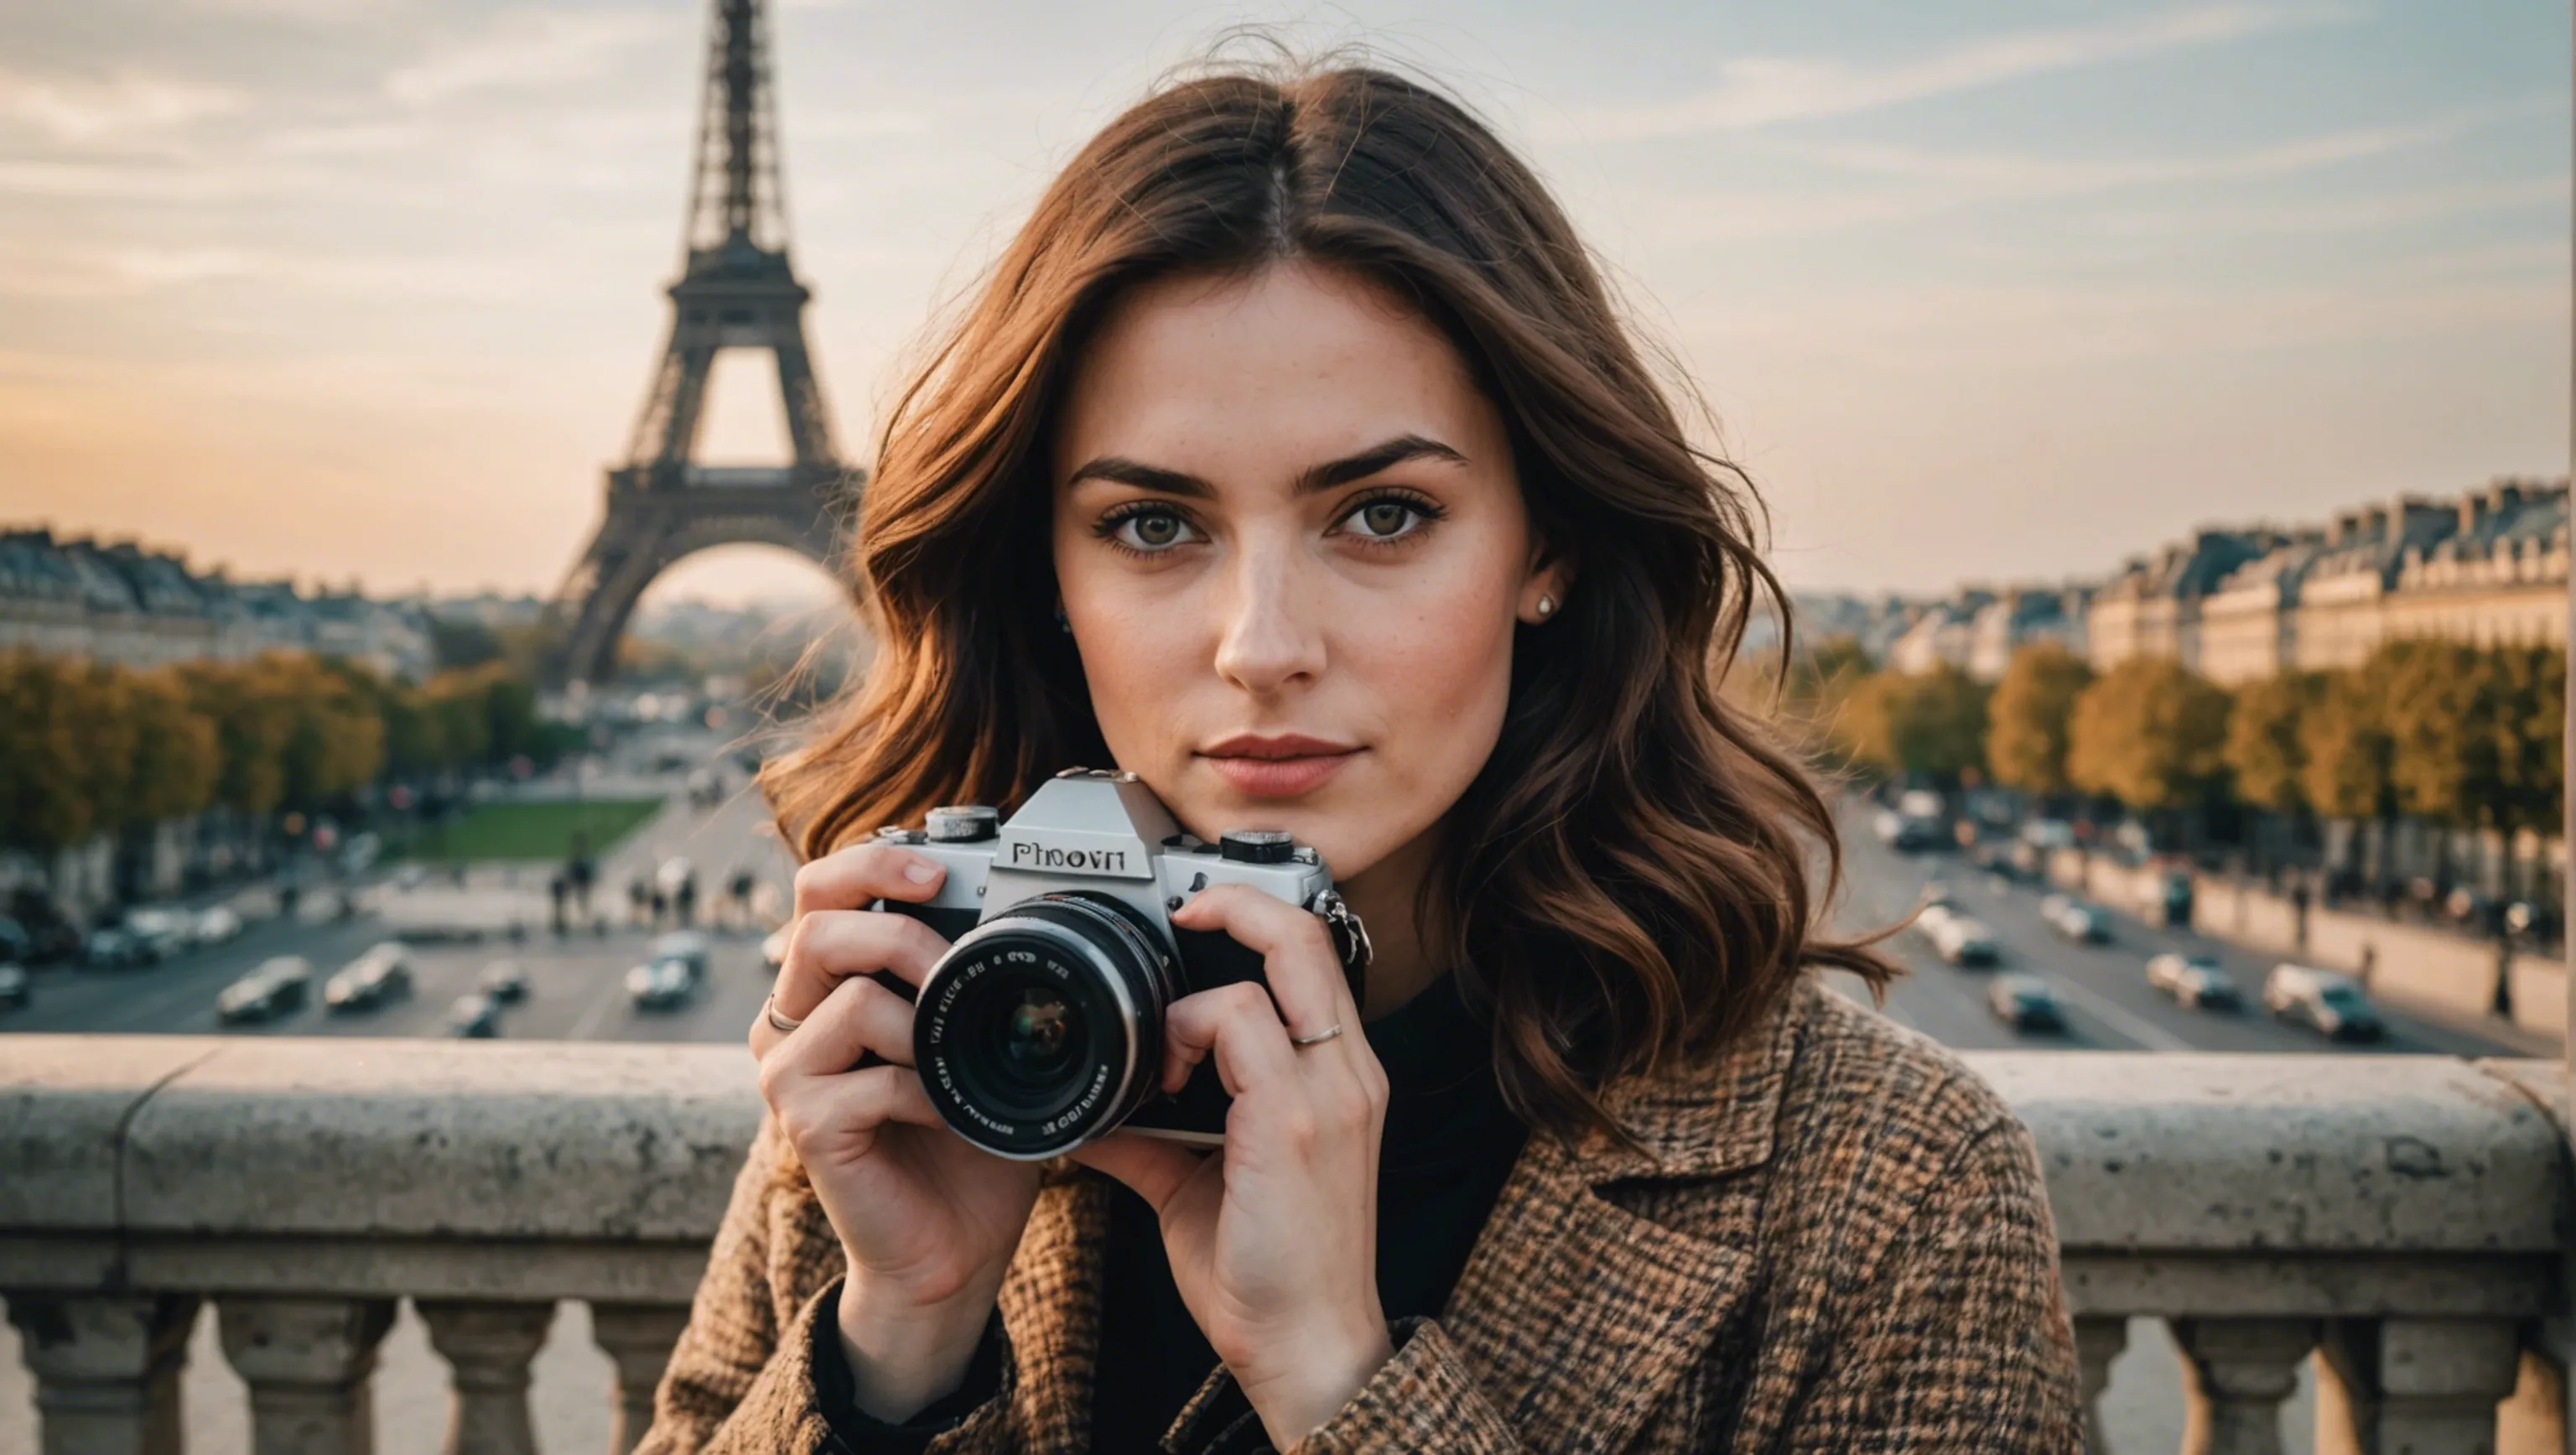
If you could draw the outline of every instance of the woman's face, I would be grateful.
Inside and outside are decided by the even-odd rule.
[[[1500,417],[1437,329],[1373,284],[1309,263],[1283,263],[1240,278],[1177,277],[1134,289],[1108,313],[1079,362],[1053,442],[1053,560],[1098,720],[1117,766],[1141,775],[1190,831],[1208,839],[1230,828],[1280,828],[1317,847],[1338,879],[1356,878],[1435,827],[1492,752],[1506,709],[1515,621],[1539,622],[1541,595],[1563,596],[1535,543]]]

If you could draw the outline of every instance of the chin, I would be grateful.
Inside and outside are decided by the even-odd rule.
[[[1412,835],[1394,830],[1383,795],[1372,795],[1365,786],[1334,782],[1315,792],[1291,797],[1258,797],[1242,794],[1218,779],[1199,792],[1165,797],[1165,803],[1190,833],[1211,840],[1231,828],[1281,829],[1317,851],[1336,881],[1346,881],[1366,872]]]

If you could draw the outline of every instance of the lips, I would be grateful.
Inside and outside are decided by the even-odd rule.
[[[1240,792],[1252,797],[1274,798],[1299,796],[1323,785],[1364,749],[1294,733],[1271,736],[1243,734],[1225,740],[1200,751],[1213,770]]]

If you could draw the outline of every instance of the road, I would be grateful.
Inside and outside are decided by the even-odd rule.
[[[698,865],[702,908],[741,865],[785,894],[793,872],[788,857],[776,840],[759,833],[767,814],[747,788],[710,811],[691,808],[682,794],[614,850],[602,866],[595,908],[614,917],[606,935],[584,931],[559,939],[546,931],[545,867],[522,870],[508,883],[497,868],[480,871],[462,895],[438,884],[408,891],[384,884],[367,896],[379,911],[339,923],[254,922],[234,941],[189,952],[157,966],[107,972],[56,966],[38,971],[28,1007],[0,1014],[0,1031],[392,1037],[441,1035],[447,1009],[494,959],[514,959],[528,974],[529,995],[501,1012],[500,1034],[511,1039],[728,1042],[741,1039],[770,988],[756,929],[714,928],[712,973],[690,1004],[668,1011],[640,1011],[627,999],[623,973],[645,957],[656,931],[623,923],[628,876],[682,854]],[[477,944],[413,944],[414,992],[375,1009],[333,1014],[321,1005],[321,981],[367,948],[391,936],[390,923],[435,923],[448,906],[457,922],[498,926],[515,917],[533,930],[522,943],[494,934]],[[270,1021],[226,1026],[214,1014],[221,989],[271,955],[300,954],[314,963],[316,979],[305,1007]]]
[[[1845,816],[1848,884],[1834,922],[1847,933],[1895,923],[1911,912],[1928,880],[1938,879],[1950,886],[1960,910],[1987,925],[2001,953],[2001,968],[2036,974],[2053,985],[2067,1013],[2069,1028],[2059,1033],[2016,1032],[1990,1013],[1985,997],[1991,969],[1960,969],[1942,962],[1922,936],[1909,930],[1883,946],[1913,972],[1897,983],[1884,1010],[1892,1018],[1954,1048],[1970,1050],[2033,1048],[2356,1054],[2423,1053],[2471,1056],[2524,1054],[2471,1028],[2434,1023],[2383,1005],[2389,1035],[2379,1044],[2339,1044],[2264,1014],[2258,1000],[2264,975],[2279,959],[2185,931],[2170,931],[2115,912],[2113,937],[2108,944],[2076,944],[2057,935],[2038,915],[2048,888],[1999,880],[1973,870],[1956,854],[1901,855],[1877,841],[1857,813]],[[2144,981],[2145,960],[2167,950],[2215,955],[2247,994],[2251,1009],[2232,1013],[2186,1009]],[[1837,976],[1855,995],[1867,996],[1857,981]]]

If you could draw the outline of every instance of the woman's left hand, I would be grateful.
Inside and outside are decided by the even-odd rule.
[[[1211,1053],[1231,1103],[1221,1152],[1210,1154],[1135,1134],[1116,1134],[1072,1154],[1133,1188],[1157,1213],[1178,1291],[1218,1355],[1232,1372],[1278,1449],[1285,1450],[1329,1420],[1393,1354],[1375,1279],[1378,1157],[1388,1089],[1385,1074],[1369,1046],[1328,931],[1317,916],[1242,885],[1206,890],[1172,916],[1183,929],[1221,930],[1264,957],[1269,990],[1244,982],[1183,997],[1167,1013],[1162,1086],[1175,1091]],[[1301,1048],[1291,1040],[1337,1027],[1342,1034]]]

